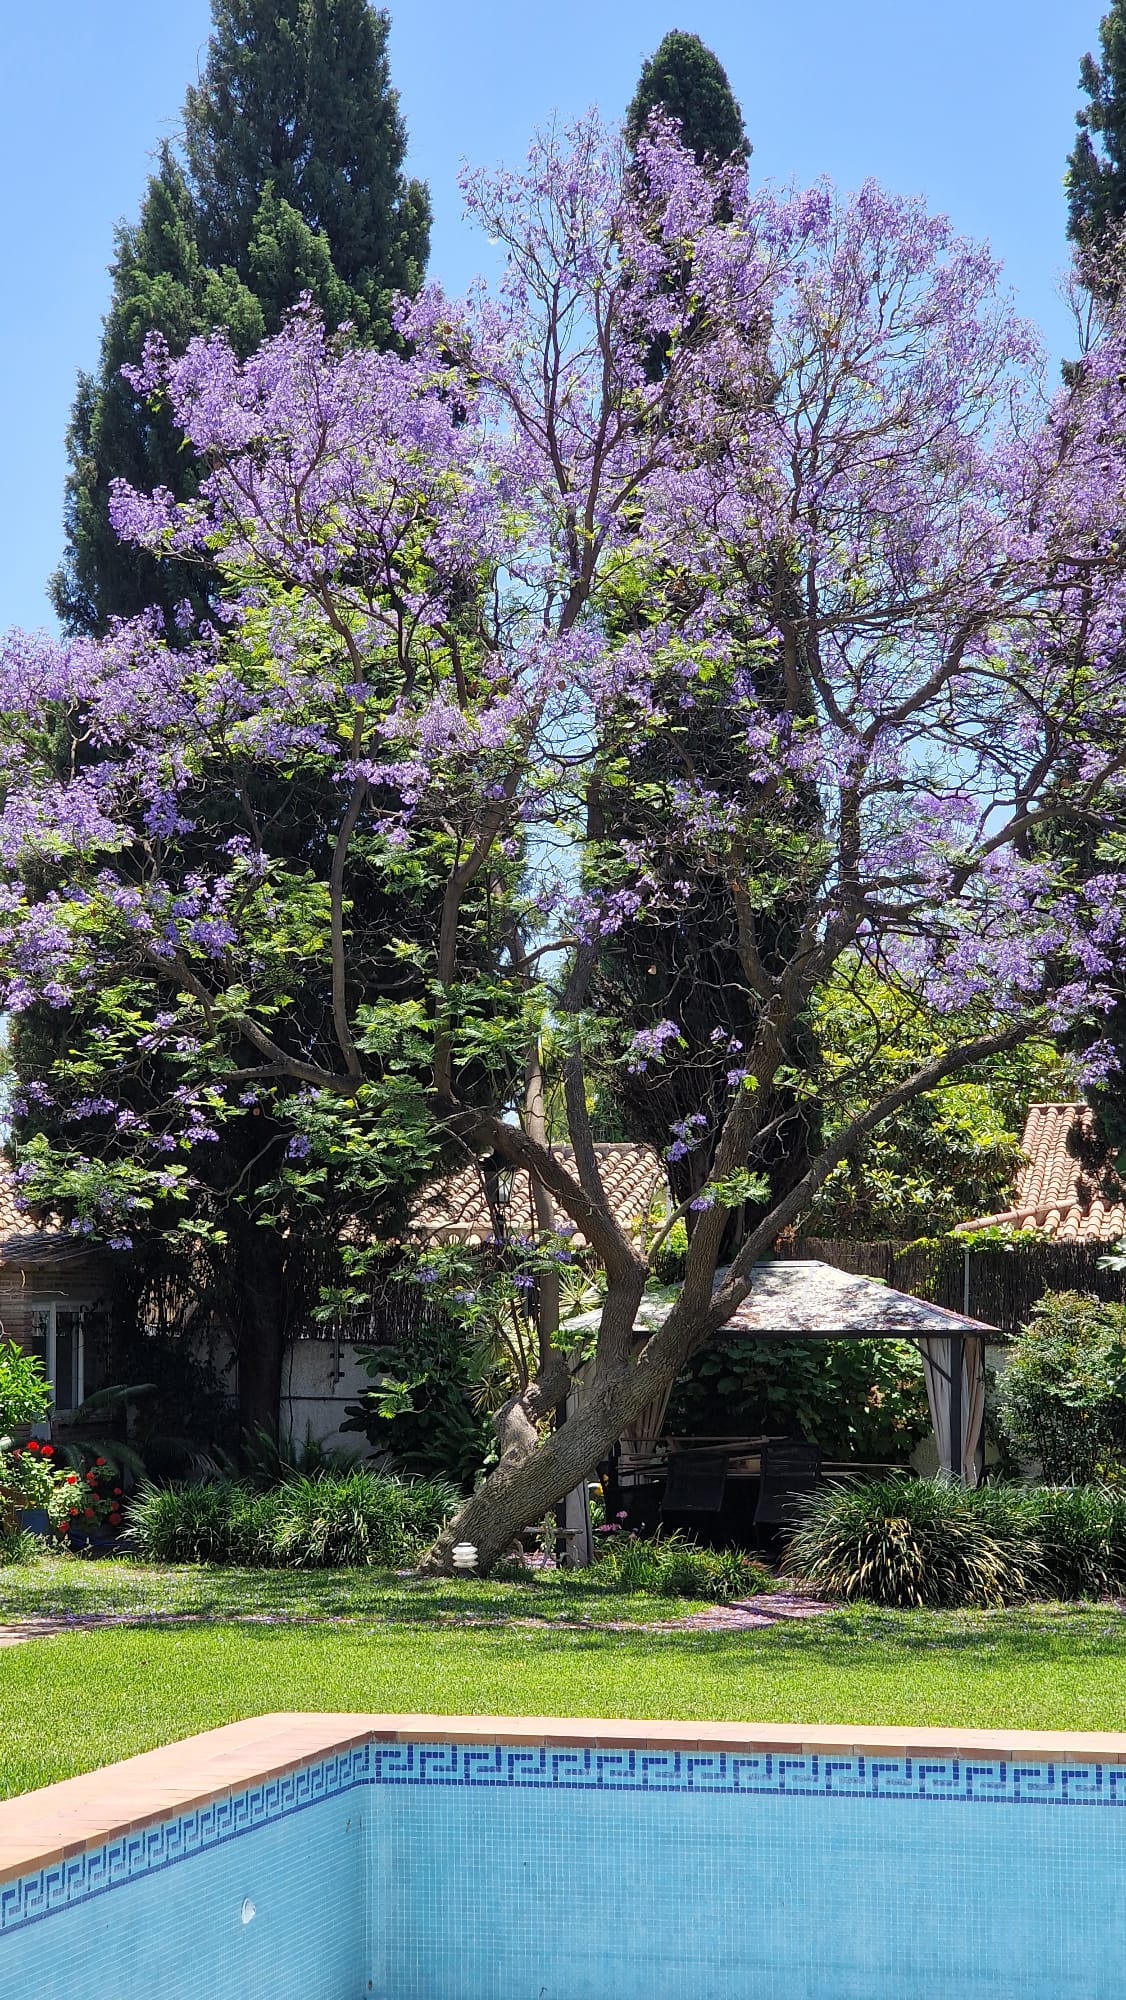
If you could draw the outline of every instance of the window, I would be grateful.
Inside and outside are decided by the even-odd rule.
[[[52,1390],[53,1405],[56,1411],[72,1411],[82,1403],[85,1393],[84,1326],[87,1310],[84,1305],[64,1305],[52,1303],[33,1308],[31,1347],[41,1360]]]

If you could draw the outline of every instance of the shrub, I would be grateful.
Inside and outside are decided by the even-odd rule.
[[[786,1567],[793,1576],[832,1596],[901,1608],[994,1607],[1045,1594],[1051,1585],[1030,1515],[1011,1505],[1011,1489],[984,1488],[974,1492],[942,1481],[890,1479],[868,1483],[832,1484],[801,1500],[799,1525],[786,1550]]]
[[[443,1480],[408,1482],[359,1470],[345,1477],[299,1477],[277,1490],[282,1504],[274,1535],[274,1550],[277,1561],[292,1567],[317,1568],[352,1566],[396,1567],[409,1562],[421,1554],[460,1501],[458,1491]]]
[[[886,1340],[831,1342],[768,1341],[735,1336],[706,1349],[692,1361],[674,1388],[666,1421],[669,1432],[693,1435],[747,1433],[803,1435],[818,1439],[828,1455],[905,1462],[929,1429],[930,1421],[921,1358],[913,1344]]]
[[[128,1541],[139,1554],[152,1561],[267,1566],[273,1562],[277,1519],[277,1492],[259,1493],[235,1480],[220,1480],[204,1484],[157,1486],[145,1484],[128,1507]]]
[[[696,1546],[678,1532],[645,1540],[622,1532],[598,1545],[594,1575],[624,1591],[641,1591],[660,1596],[698,1598],[713,1602],[727,1602],[756,1595],[775,1587],[771,1575],[749,1555],[737,1550],[713,1550]]]
[[[442,1481],[405,1482],[361,1469],[340,1477],[299,1475],[263,1493],[239,1481],[221,1480],[206,1484],[143,1488],[129,1510],[129,1540],[147,1560],[261,1567],[397,1566],[418,1557],[458,1502],[457,1491]]]
[[[1120,1475],[1126,1460],[1126,1307],[1069,1291],[1043,1296],[1010,1348],[1008,1363],[997,1379],[998,1422],[1016,1453],[1038,1460],[1045,1480],[1055,1483],[1081,1482]]]
[[[404,1473],[422,1479],[451,1478],[468,1490],[495,1448],[494,1428],[478,1400],[466,1330],[443,1314],[435,1314],[397,1344],[356,1348],[356,1355],[371,1379],[371,1387],[362,1392],[359,1402],[347,1406],[342,1431],[361,1432],[374,1452],[387,1454]]]
[[[24,1351],[13,1341],[0,1341],[0,1433],[6,1434],[15,1428],[35,1423],[46,1414],[51,1402],[51,1391],[45,1376],[42,1363],[37,1357]]]
[[[1051,1596],[1066,1600],[1100,1597],[1126,1589],[1126,1495],[1098,1487],[1010,1488],[1000,1490],[1037,1545]]]

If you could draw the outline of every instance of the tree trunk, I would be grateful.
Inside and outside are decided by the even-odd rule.
[[[657,1392],[661,1385],[656,1370],[641,1371],[631,1360],[611,1373],[596,1377],[577,1412],[561,1428],[541,1437],[527,1420],[507,1423],[504,1435],[505,1448],[500,1463],[481,1488],[468,1499],[435,1542],[421,1566],[428,1572],[450,1573],[453,1549],[458,1542],[471,1542],[478,1550],[478,1569],[484,1574],[506,1553],[526,1526],[543,1518],[554,1505],[575,1488],[608,1453],[628,1422]]]
[[[287,1333],[288,1309],[285,1242],[275,1229],[247,1225],[232,1245],[237,1257],[238,1313],[238,1395],[240,1434],[247,1441],[260,1430],[276,1440],[279,1435],[283,1360]]]

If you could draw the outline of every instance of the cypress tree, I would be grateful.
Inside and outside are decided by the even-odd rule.
[[[657,870],[665,897],[607,943],[595,976],[603,998],[634,1031],[672,1017],[681,1039],[652,1069],[618,1068],[611,1086],[613,1109],[625,1133],[665,1150],[675,1129],[698,1141],[669,1160],[669,1180],[678,1205],[698,1194],[711,1169],[714,1138],[730,1093],[728,1075],[753,1032],[728,881],[722,862],[711,875],[695,858],[666,851]],[[665,794],[686,762],[706,773],[720,796],[742,784],[742,764],[731,743],[728,676],[718,672],[708,691],[695,690],[692,707],[684,708],[678,686],[668,688],[667,756],[652,745],[640,786],[635,754],[622,745],[633,779],[624,789],[613,764],[603,773],[597,803],[600,836],[610,866],[621,842],[634,840],[659,853],[668,816]],[[681,138],[702,165],[747,162],[752,151],[726,71],[697,36],[674,30],[645,64],[625,121],[627,140],[635,148],[655,107],[678,119]],[[801,1177],[821,1117],[818,1107],[781,1082],[775,1092],[773,1131],[753,1166],[769,1182],[772,1203]],[[796,897],[757,912],[759,958],[769,973],[781,968],[793,951],[805,911]],[[775,676],[760,653],[754,661],[760,696],[779,713],[789,707],[781,659]],[[786,812],[806,823],[817,814],[816,795],[798,788]],[[659,338],[646,360],[649,379],[658,380],[668,362]],[[732,1219],[730,1250],[755,1216],[757,1203]],[[790,1052],[792,1060],[808,1069],[813,1052],[804,1043]],[[780,589],[794,590],[784,555],[779,555]],[[686,878],[692,882],[691,898],[683,898],[675,885]],[[676,581],[668,578],[670,606],[676,606]],[[786,847],[786,817],[778,828],[779,846]]]
[[[387,67],[388,16],[362,0],[212,0],[214,29],[201,79],[186,95],[182,149],[164,147],[135,225],[118,230],[110,301],[96,373],[80,376],[68,437],[64,559],[51,584],[55,609],[69,632],[102,633],[110,620],[156,605],[170,616],[185,598],[199,611],[207,600],[207,578],[173,561],[157,560],[120,547],[108,520],[109,490],[115,477],[190,498],[197,478],[195,464],[163,414],[149,409],[122,378],[121,365],[138,360],[146,334],[158,330],[176,353],[195,335],[224,327],[241,353],[248,353],[306,291],[332,326],[350,323],[360,337],[384,345],[391,339],[390,304],[394,292],[417,290],[428,254],[429,204],[424,186],[404,180],[405,129]]]
[[[1080,62],[1080,86],[1088,101],[1075,116],[1079,134],[1067,163],[1068,235],[1080,250],[1093,253],[1084,262],[1085,281],[1106,292],[1117,288],[1110,274],[1121,268],[1113,257],[1100,268],[1100,257],[1126,220],[1126,0],[1115,0],[1100,24],[1101,61],[1088,52]],[[1077,1037],[1078,1044],[1107,1043],[1117,1066],[1110,1069],[1106,1083],[1087,1091],[1095,1113],[1096,1131],[1086,1143],[1084,1165],[1095,1176],[1113,1166],[1126,1176],[1126,998]],[[1069,845],[1081,875],[1091,874],[1104,863],[1100,826],[1076,821],[1059,827],[1055,839]]]
[[[644,62],[635,95],[626,113],[625,130],[630,149],[635,149],[651,113],[656,107],[679,121],[682,142],[693,149],[698,165],[710,158],[719,163],[748,159],[752,150],[744,128],[742,114],[722,64],[697,35],[675,29],[666,34],[653,56]]]

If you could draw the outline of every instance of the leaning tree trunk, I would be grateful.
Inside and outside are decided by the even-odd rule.
[[[497,1468],[463,1506],[437,1539],[422,1564],[425,1571],[450,1573],[453,1547],[460,1542],[471,1542],[478,1550],[478,1568],[485,1574],[529,1524],[539,1521],[606,1457],[628,1423],[678,1371],[676,1367],[643,1370],[629,1359],[624,1364],[597,1372],[578,1410],[559,1430],[540,1435],[529,1413],[527,1397],[500,1416],[502,1455]],[[553,1389],[542,1396],[545,1408]]]

